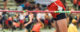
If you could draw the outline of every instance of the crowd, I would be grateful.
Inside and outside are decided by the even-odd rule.
[[[0,27],[5,29],[12,29],[15,30],[17,28],[23,29],[24,27],[26,27],[26,29],[28,29],[28,32],[30,32],[30,30],[33,30],[34,31],[35,29],[34,28],[38,28],[36,30],[40,30],[40,27],[35,27],[35,25],[45,26],[43,25],[43,23],[45,23],[46,26],[49,25],[49,27],[52,27],[50,26],[53,21],[51,21],[52,20],[52,17],[51,16],[50,13],[28,13],[29,12],[25,13],[25,12],[19,12],[18,14],[17,12],[14,12],[12,14],[7,12],[0,12],[0,24],[1,26]],[[27,3],[22,4],[17,7],[20,7],[17,10],[22,11],[22,10],[26,10],[26,11],[41,11],[41,10],[48,11],[47,8],[44,9],[42,9],[42,6],[40,4],[35,4],[35,5],[33,5],[30,2],[26,2]],[[46,21],[46,22],[44,22],[44,21]],[[48,24],[48,22],[50,23]],[[45,20],[45,19],[47,19]],[[40,21],[40,20],[42,20]],[[41,21],[43,21],[41,22]],[[44,8],[44,7],[43,7]],[[43,23],[42,23],[43,22]],[[40,24],[39,24],[40,23]],[[42,24],[42,25],[41,24]],[[47,25],[46,25],[47,24]],[[34,28],[33,28],[34,27]]]
[[[49,29],[56,26],[54,24],[55,22],[51,14],[52,13],[30,13],[26,12],[25,14],[25,12],[21,12],[17,13],[15,12],[12,14],[11,14],[7,12],[0,12],[0,28],[9,29],[17,30],[15,29],[19,28],[22,29],[26,28],[26,32],[31,32],[29,31],[36,32],[40,32],[41,27],[42,28],[44,28],[48,27]],[[47,7],[45,5],[35,4],[28,2],[20,4],[19,3],[17,10],[20,11],[24,10],[29,11],[48,11]],[[68,28],[68,32],[74,31],[77,32],[77,28],[79,28],[80,22],[80,15],[78,13],[76,16],[73,14],[71,14],[67,15],[66,13],[67,22],[68,26],[67,24]],[[76,28],[71,28],[74,27]],[[71,30],[74,29],[76,30]],[[24,2],[24,1],[23,0],[23,2]],[[58,24],[59,24],[59,23],[58,22]]]

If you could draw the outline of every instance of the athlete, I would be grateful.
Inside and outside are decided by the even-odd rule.
[[[56,32],[67,32],[67,22],[66,18],[65,13],[51,13],[55,21],[56,27]],[[65,11],[65,8],[63,4],[60,0],[51,0],[50,2],[52,3],[48,6],[48,10],[51,11]]]

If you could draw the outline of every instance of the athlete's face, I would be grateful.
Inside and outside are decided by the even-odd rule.
[[[56,0],[51,0],[51,2],[54,2],[58,0]]]

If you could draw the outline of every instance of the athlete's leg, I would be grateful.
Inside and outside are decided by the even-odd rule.
[[[55,31],[60,32],[67,32],[67,20],[65,19],[60,19],[62,20],[57,20],[56,25],[57,30]]]

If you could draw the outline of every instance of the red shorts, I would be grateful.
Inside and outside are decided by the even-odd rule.
[[[8,20],[7,21],[6,19],[5,24],[8,25]]]
[[[23,24],[24,24],[24,20],[20,20],[20,23]]]

